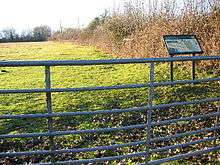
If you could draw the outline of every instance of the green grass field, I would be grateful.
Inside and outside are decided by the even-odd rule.
[[[57,88],[76,87],[105,86],[136,83],[141,84],[149,81],[149,66],[146,64],[128,64],[126,65],[86,66],[58,67],[52,67],[52,87]],[[142,89],[133,89],[104,91],[73,93],[52,93],[53,112],[66,112],[95,110],[119,108],[139,107],[147,105],[148,93],[147,87]],[[50,42],[43,42],[39,43],[30,43],[0,44],[0,60],[82,60],[109,59],[113,57],[92,47],[80,46],[67,42],[62,43]],[[118,115],[100,115],[92,117],[82,116],[54,119],[54,130],[70,130],[91,129],[103,127],[109,127],[124,126],[134,124],[141,124],[146,122],[145,113],[127,113]],[[145,139],[145,129],[121,132],[110,134],[86,135],[72,135],[61,137],[55,139],[57,149],[89,147],[122,143],[136,141]],[[219,83],[206,83],[201,85],[200,84],[157,88],[155,92],[154,104],[182,101],[212,97],[219,97]],[[0,89],[23,89],[44,88],[44,67],[0,68]],[[0,115],[7,114],[15,114],[46,113],[45,94],[9,94],[7,95],[0,95]],[[23,119],[21,120],[0,120],[0,134],[14,134],[32,132],[47,132],[47,119]],[[159,120],[188,116],[216,111],[218,103],[213,103],[193,106],[187,106],[168,109],[161,111],[155,111],[153,115],[154,120]],[[32,139],[16,139],[0,140],[0,152],[15,151],[25,151],[45,149],[49,148],[49,139],[40,137]],[[180,124],[154,128],[154,135],[165,135],[190,130],[195,130],[204,127],[209,127],[213,125],[213,117],[208,120],[195,122],[195,121],[181,123]],[[108,156],[144,151],[145,146],[136,146],[138,147],[124,148],[113,151],[104,151],[87,153],[71,154],[63,154],[55,156],[57,160],[63,160],[89,158]],[[19,164],[25,161],[34,163],[48,161],[50,157],[35,156],[15,159],[0,159],[0,163],[5,164]],[[179,63],[175,65],[175,79],[191,79],[189,64]],[[169,81],[169,64],[156,64],[156,81]],[[214,159],[209,160],[210,156],[198,158],[194,161],[207,162],[213,163],[217,161],[217,154],[212,154]],[[197,68],[198,78],[218,77],[218,75],[206,73]],[[152,155],[152,159],[175,154],[180,152],[180,150],[175,150],[160,154]],[[189,140],[188,138],[182,138],[175,141],[157,144],[159,146],[174,144]],[[122,164],[135,164],[143,160],[137,158],[121,161]],[[197,146],[194,146],[184,149],[185,152],[189,150],[195,150]],[[191,137],[197,140],[200,136],[196,135]],[[187,163],[187,161],[181,161],[177,163]],[[202,144],[199,147],[205,146],[209,144]],[[112,162],[113,165],[119,162]]]

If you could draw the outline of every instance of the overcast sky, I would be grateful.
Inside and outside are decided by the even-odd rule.
[[[105,9],[109,9],[113,8],[119,4],[127,0],[0,0],[0,29],[8,27],[14,27],[19,33],[23,29],[29,29],[42,24],[46,24],[50,26],[54,29],[58,29],[61,19],[63,27],[73,27],[78,25],[78,22],[81,26],[87,24],[93,18],[103,13]],[[79,17],[79,22],[78,20]]]

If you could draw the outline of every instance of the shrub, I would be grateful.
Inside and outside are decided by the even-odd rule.
[[[162,36],[168,34],[197,34],[205,53],[211,55],[219,53],[220,43],[220,1],[216,0],[208,0],[204,1],[196,0],[187,0],[182,2],[184,3],[179,5],[180,1],[174,0],[160,1],[156,0],[147,2],[143,0],[132,0],[124,4],[124,8],[120,10],[115,10],[104,17],[97,17],[91,22],[87,28],[81,30],[77,37],[74,41],[84,44],[88,44],[96,46],[108,52],[118,56],[141,57],[162,57],[167,56],[167,52],[163,43]],[[212,63],[211,66],[216,66],[216,63]]]

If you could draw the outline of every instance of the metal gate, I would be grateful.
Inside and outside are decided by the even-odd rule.
[[[220,60],[220,56],[199,56],[195,57],[185,57],[163,58],[124,59],[100,60],[59,61],[0,61],[0,67],[20,67],[45,66],[45,89],[40,89],[0,90],[0,94],[31,93],[46,93],[46,101],[47,113],[43,114],[31,114],[9,115],[4,115],[0,116],[1,119],[48,118],[48,132],[17,134],[1,134],[0,139],[17,138],[50,137],[50,150],[46,150],[25,152],[10,152],[0,153],[0,158],[40,155],[49,155],[53,158],[54,155],[65,153],[70,153],[89,152],[107,150],[113,150],[118,148],[135,146],[140,145],[146,145],[146,150],[141,152],[109,157],[105,157],[92,159],[74,160],[60,162],[56,162],[52,158],[50,162],[40,164],[78,164],[101,163],[106,161],[119,160],[137,157],[146,157],[144,164],[160,164],[166,162],[183,159],[188,157],[210,153],[211,152],[220,150],[220,145],[218,144],[210,148],[208,148],[157,160],[150,160],[150,155],[154,153],[167,151],[168,150],[184,147],[210,141],[218,140],[220,136],[218,131],[220,127],[219,123],[212,127],[204,128],[193,131],[185,132],[167,136],[160,136],[152,139],[153,134],[152,130],[154,126],[168,125],[176,123],[180,121],[188,121],[220,116],[220,111],[212,113],[198,115],[196,116],[185,117],[169,120],[158,121],[160,122],[153,121],[151,116],[153,111],[171,107],[187,105],[192,105],[211,102],[220,102],[220,95],[216,98],[208,98],[200,100],[196,100],[185,102],[178,102],[166,104],[153,105],[153,97],[155,88],[163,86],[172,86],[182,84],[189,84],[211,82],[215,82],[220,81],[220,78],[215,78],[191,80],[182,80],[171,82],[155,82],[154,76],[155,74],[155,63],[190,61]],[[51,75],[50,68],[56,66],[78,66],[120,64],[136,64],[138,63],[148,63],[150,66],[150,82],[145,84],[135,84],[111,86],[84,87],[80,88],[51,88]],[[149,87],[148,105],[136,108],[89,111],[54,113],[52,110],[52,103],[51,94],[55,92],[79,92],[86,91],[111,90],[133,88],[142,88],[145,87]],[[82,115],[93,116],[99,114],[116,114],[125,113],[127,112],[131,113],[134,112],[146,112],[147,120],[145,124],[140,124],[121,127],[92,129],[86,130],[60,131],[53,131],[53,117],[80,116],[84,116]],[[67,149],[57,150],[53,139],[59,136],[78,134],[90,134],[114,132],[126,130],[138,129],[140,128],[146,128],[146,140],[108,146],[98,146],[94,148],[87,148]],[[163,141],[172,140],[186,136],[199,134],[200,133],[207,133],[211,131],[217,132],[214,137],[205,137],[199,140],[193,140],[190,142],[157,148],[152,148],[151,145],[159,141]]]

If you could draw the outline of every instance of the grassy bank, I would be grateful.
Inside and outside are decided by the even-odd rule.
[[[73,67],[52,67],[52,88],[65,87],[74,87],[105,86],[136,83],[141,84],[149,81],[149,66],[146,64],[130,64],[126,65],[116,65]],[[147,105],[148,91],[147,87],[140,89],[133,89],[75,93],[56,93],[52,94],[54,112],[66,112],[96,110],[106,109],[139,107]],[[67,42],[60,43],[50,42],[43,42],[41,43],[0,44],[0,56],[1,60],[77,60],[82,59],[86,60],[101,59],[109,59],[113,57],[91,47],[78,46]],[[82,116],[54,119],[54,130],[69,130],[92,129],[106,127],[110,127],[127,126],[133,124],[141,124],[146,123],[146,118],[144,113],[126,113],[118,115],[99,115],[91,117],[86,116]],[[141,129],[107,134],[87,135],[71,135],[55,138],[56,146],[57,149],[70,148],[79,148],[117,144],[141,140],[145,140],[146,134],[145,129]],[[219,97],[219,83],[204,83],[206,84],[187,85],[181,86],[157,88],[155,92],[154,102],[155,104],[179,101],[187,101],[197,99],[212,97]],[[21,89],[44,88],[44,67],[36,67],[10,68],[0,68],[0,89]],[[11,94],[9,95],[0,95],[0,115],[7,114],[17,114],[44,113],[46,108],[45,103],[45,94]],[[0,120],[0,134],[14,134],[32,132],[47,132],[47,119],[39,119],[5,120]],[[188,106],[165,109],[161,111],[154,111],[153,116],[154,121],[176,118],[211,112],[216,112],[218,103],[213,103],[194,106]],[[45,149],[49,149],[49,139],[40,137],[31,139],[22,139],[0,140],[0,152],[15,151],[27,151]],[[203,120],[179,123],[176,125],[172,125],[154,128],[154,136],[174,134],[180,132],[195,130],[205,127],[209,127],[214,125],[214,117],[207,120]],[[63,154],[55,156],[57,160],[63,160],[89,158],[108,156],[137,152],[145,150],[145,146],[135,146],[137,147],[124,148],[111,151],[99,151],[87,153],[69,154]],[[30,162],[34,163],[48,161],[51,157],[36,156],[31,157],[24,157],[16,159],[0,159],[0,164],[18,164],[26,162]],[[208,143],[204,143],[198,146],[192,146],[163,153],[153,154],[152,159],[189,151],[204,147],[213,145],[213,142]],[[175,79],[190,79],[190,68],[188,64],[179,63],[175,65]],[[169,64],[156,64],[156,81],[169,81]],[[218,154],[211,154],[211,155],[193,159],[194,163],[217,163]],[[188,137],[174,141],[157,143],[153,145],[155,147],[174,144],[189,141]],[[218,75],[214,73],[210,74],[197,68],[197,76],[200,78],[217,77]],[[135,164],[142,161],[141,157],[135,159],[125,160],[120,162],[126,164]],[[203,134],[190,137],[194,139],[199,139],[204,136]],[[187,163],[189,160],[176,162],[177,163]],[[213,132],[211,132],[205,137],[213,136]],[[106,164],[117,164],[118,162],[109,162]]]

